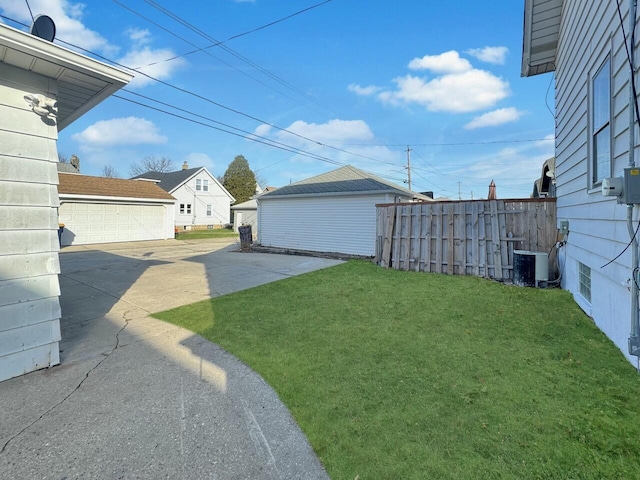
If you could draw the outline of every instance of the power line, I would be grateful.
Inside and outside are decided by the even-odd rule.
[[[529,142],[554,141],[554,138],[543,138],[541,139],[533,139],[511,140],[490,141],[478,142],[461,142],[439,143],[419,143],[407,142],[413,146],[455,146],[476,145],[499,144],[524,143]],[[343,143],[342,146],[359,146],[382,147],[403,147],[407,145],[407,143],[388,144],[354,143]]]
[[[314,98],[280,77],[242,55],[238,52],[227,46],[222,42],[203,31],[173,12],[159,4],[153,0],[143,0],[148,4],[175,21],[208,40],[232,55],[279,83],[294,91],[310,101],[330,111],[331,109]]]
[[[251,136],[238,133],[215,126],[165,110],[130,99],[114,93],[113,97],[159,112],[209,128],[259,143],[310,158],[322,161],[336,165],[344,166],[346,165],[338,161],[317,155],[285,144],[279,145],[269,139],[252,134]]]
[[[149,63],[149,64],[131,69],[142,74],[139,69],[146,67],[168,62],[193,53],[202,52],[214,59],[262,85],[295,102],[301,104],[297,100],[283,92],[242,70],[234,65],[211,53],[207,49],[217,46],[225,42],[218,42],[203,48],[198,47],[196,44],[188,40],[169,29],[150,19],[128,6],[117,0],[111,0],[116,4],[173,36],[178,39],[196,48],[183,54],[173,56],[167,59]]]
[[[152,76],[139,70],[137,73],[163,85],[201,100],[236,114],[250,119],[273,128],[279,131],[285,132],[301,139],[319,146],[331,149],[350,155],[376,162],[395,166],[397,164],[380,160],[353,152],[321,142],[276,125],[254,116],[228,106],[224,105],[209,98]],[[133,70],[129,67],[117,62],[97,53],[58,38],[59,42],[72,47],[91,54],[110,63],[128,70]],[[5,17],[0,15],[4,19]]]

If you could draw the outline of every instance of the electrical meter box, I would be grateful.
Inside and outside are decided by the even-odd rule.
[[[622,203],[628,204],[640,204],[640,168],[624,168],[624,183],[622,195]]]

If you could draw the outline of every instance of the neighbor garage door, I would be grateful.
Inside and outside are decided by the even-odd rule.
[[[167,218],[164,205],[145,205],[74,203],[66,202],[61,204],[59,211],[59,221],[66,225],[62,239],[62,245],[69,245],[163,239],[166,238]]]

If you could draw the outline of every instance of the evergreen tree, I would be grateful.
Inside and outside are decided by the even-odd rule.
[[[238,154],[229,165],[223,177],[223,185],[236,200],[236,204],[242,203],[248,200],[255,194],[256,188],[256,178],[247,161],[244,156]]]

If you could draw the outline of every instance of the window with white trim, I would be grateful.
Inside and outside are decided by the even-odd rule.
[[[603,63],[592,78],[591,99],[591,155],[592,185],[599,185],[603,179],[611,176],[611,65],[610,56]]]
[[[211,204],[207,204],[206,207],[206,215],[208,216],[212,216],[212,206]]]
[[[202,190],[206,192],[209,191],[209,180],[207,179],[203,179]]]
[[[201,191],[202,189],[202,179],[196,179],[196,191]]]
[[[185,204],[182,204],[181,202],[180,207],[180,214],[184,214],[185,212]]]
[[[579,291],[582,296],[589,302],[591,302],[591,269],[586,265],[580,262],[579,263]]]
[[[186,204],[186,212],[187,214],[191,214],[191,210],[192,206],[191,204]]]

